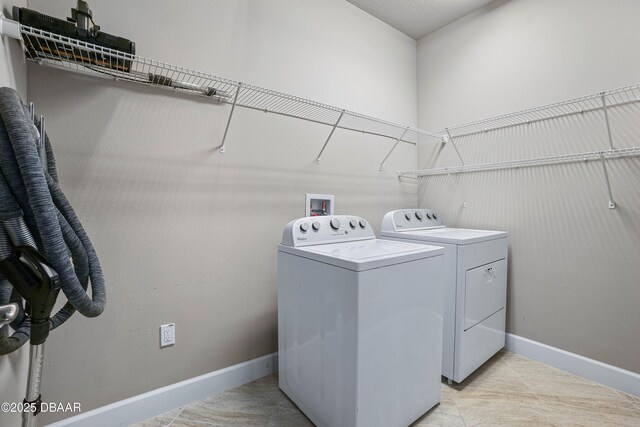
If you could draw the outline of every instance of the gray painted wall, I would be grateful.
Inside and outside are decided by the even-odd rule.
[[[109,287],[109,307],[99,319],[73,318],[64,329],[52,333],[47,349],[43,393],[48,401],[80,401],[85,411],[168,384],[276,351],[275,248],[285,222],[302,214],[304,192],[330,192],[337,196],[337,212],[363,215],[377,227],[384,211],[416,204],[416,185],[412,180],[398,182],[392,171],[416,167],[416,149],[401,144],[381,174],[376,169],[391,143],[371,137],[337,132],[320,166],[313,161],[327,134],[328,128],[240,110],[231,127],[227,154],[222,156],[212,149],[220,141],[228,109],[188,98],[29,65],[29,96],[45,114],[59,163],[62,184],[93,239],[102,260]],[[135,39],[140,54],[410,124],[418,120],[416,104],[420,105],[419,126],[432,129],[637,82],[638,58],[628,53],[638,45],[638,2],[521,0],[499,1],[419,41],[418,88],[416,84],[416,53],[414,41],[340,0],[318,2],[285,0],[204,1],[138,2],[94,0],[90,4],[103,30]],[[640,371],[640,279],[637,260],[640,253],[640,162],[636,159],[609,162],[617,210],[606,210],[607,197],[600,169],[592,164],[463,175],[458,181],[469,207],[463,210],[453,185],[442,177],[419,180],[419,205],[439,209],[450,225],[510,230],[509,331],[631,370]],[[595,115],[582,122],[567,120],[459,142],[468,163],[604,148],[606,143],[601,119]],[[1,396],[22,399],[24,355],[11,355],[0,363]],[[613,111],[614,135],[617,146],[637,145],[639,110]],[[2,39],[0,78],[26,90],[22,58]],[[436,158],[437,146],[421,145],[418,166],[456,163],[449,146]],[[68,16],[71,1],[30,0],[30,7],[61,17]],[[177,346],[158,349],[158,324],[172,321],[177,325]],[[0,414],[1,426],[16,421]],[[42,419],[49,423],[63,417],[59,414]]]
[[[224,156],[213,149],[220,143],[229,108],[172,93],[87,77],[29,63],[28,78],[30,97],[47,117],[47,127],[58,161],[61,183],[92,238],[102,262],[108,284],[108,308],[98,319],[75,318],[49,338],[44,373],[43,396],[53,401],[80,401],[84,411],[231,365],[277,351],[276,296],[276,248],[287,221],[304,215],[305,192],[336,194],[336,212],[363,216],[378,228],[384,213],[399,206],[416,206],[416,183],[401,183],[394,170],[416,166],[416,147],[402,143],[389,159],[384,173],[377,167],[394,141],[337,130],[319,165],[314,160],[329,132],[328,127],[246,110],[235,111]],[[102,30],[136,40],[138,54],[412,125],[417,122],[416,42],[342,0],[294,0],[156,1],[94,0],[89,3]],[[30,1],[32,8],[60,17],[68,16],[72,1]],[[176,322],[177,345],[159,349],[159,324]],[[63,414],[44,416],[46,423],[62,418]]]
[[[419,205],[439,210],[449,226],[506,229],[510,232],[510,254],[508,298],[508,328],[509,332],[640,373],[640,219],[640,158],[613,160],[608,165],[617,210],[607,209],[608,196],[600,163],[574,164],[465,174],[453,177],[461,191],[457,193],[447,175],[419,179]],[[633,0],[516,0],[495,2],[418,41],[419,127],[426,129],[441,128],[640,82],[640,56],[632,54],[640,43],[640,3]],[[561,119],[458,139],[457,144],[467,164],[608,149],[602,112]],[[614,144],[617,148],[640,145],[640,106],[636,105],[611,110]],[[422,144],[419,148],[419,167],[458,165],[452,146],[441,147],[437,144]],[[465,195],[468,207],[460,208]]]
[[[28,348],[24,347],[9,355],[0,357],[0,400],[10,402],[21,402],[24,397],[27,379],[28,359]],[[17,90],[23,100],[27,100],[27,66],[19,43],[15,40],[0,36],[0,87],[11,87]],[[20,414],[0,412],[0,426],[20,425]],[[5,17],[12,18],[11,10],[13,5],[25,5],[26,1],[16,1],[0,0],[0,10]],[[10,333],[9,327],[5,326],[0,333]]]

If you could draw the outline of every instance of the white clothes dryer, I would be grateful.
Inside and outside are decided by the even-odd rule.
[[[384,217],[381,228],[381,237],[398,241],[444,246],[445,286],[442,375],[451,381],[461,382],[502,348],[505,344],[505,325],[507,270],[508,232],[451,228],[445,226],[436,212],[429,209],[405,209],[388,212]]]

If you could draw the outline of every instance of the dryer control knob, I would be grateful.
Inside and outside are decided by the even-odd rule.
[[[340,221],[336,218],[334,218],[330,220],[330,225],[334,230],[338,230],[340,226]]]
[[[437,219],[438,218],[435,212],[432,214],[433,218],[433,219]]]
[[[422,221],[423,219],[423,214],[420,212],[416,211],[415,213],[415,217],[419,220]]]
[[[411,216],[410,213],[406,213],[405,216],[406,220],[409,221],[411,220]]]
[[[353,219],[349,221],[349,224],[352,229],[355,229],[357,224],[356,220]]]
[[[359,223],[360,228],[364,229],[366,226],[366,222],[364,220],[360,220]]]
[[[315,221],[316,222],[313,222],[312,226],[313,230],[318,231],[320,228],[321,224],[319,222]]]
[[[432,217],[430,213],[426,213],[426,215],[428,219],[432,219]]]
[[[303,232],[307,232],[309,228],[309,224],[307,223],[304,223],[300,224],[300,230]]]

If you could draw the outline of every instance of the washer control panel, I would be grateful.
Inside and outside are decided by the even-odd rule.
[[[321,244],[369,239],[375,239],[375,234],[370,224],[362,218],[348,215],[335,215],[333,216],[318,216],[301,218],[290,222],[284,230],[281,244],[294,247],[316,245]]]
[[[426,229],[444,227],[444,225],[439,215],[434,211],[430,209],[403,209],[389,212],[384,216],[382,224],[382,231],[396,231],[411,230]]]

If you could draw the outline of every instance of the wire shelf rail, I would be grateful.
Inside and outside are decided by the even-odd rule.
[[[640,102],[640,84],[629,86],[556,103],[544,106],[437,130],[432,132],[440,136],[443,143],[450,142],[460,162],[460,165],[417,170],[397,171],[398,177],[424,177],[440,175],[448,175],[450,179],[452,174],[533,167],[600,160],[609,198],[608,208],[612,209],[616,208],[611,187],[606,160],[620,158],[640,156],[640,147],[618,148],[614,147],[609,116],[610,109]],[[608,146],[606,150],[561,155],[478,164],[465,164],[464,159],[455,141],[470,135],[534,123],[542,121],[583,114],[589,112],[602,112],[603,124],[606,128]],[[462,206],[466,207],[466,200]]]
[[[633,147],[618,149],[599,151],[544,157],[517,160],[482,164],[462,166],[456,166],[398,172],[398,176],[415,176],[419,177],[428,176],[444,175],[485,171],[508,169],[514,169],[528,167],[553,165],[567,163],[572,163],[595,160],[607,159],[640,156],[640,147]]]
[[[526,125],[542,121],[583,114],[589,112],[601,110],[605,111],[609,108],[640,102],[640,84],[629,86],[585,96],[548,105],[498,116],[440,129],[430,132],[444,138],[459,138],[485,132],[508,128],[516,126]]]
[[[439,139],[437,135],[414,127],[406,126],[284,93],[228,79],[155,60],[107,48],[23,25],[3,17],[0,24],[2,34],[20,39],[27,59],[77,72],[171,90],[211,99],[215,103],[232,105],[221,143],[218,147],[223,153],[232,117],[236,106],[294,118],[329,126],[333,129],[317,158],[318,162],[336,128],[395,140],[394,149],[401,142],[416,145],[421,136]]]

